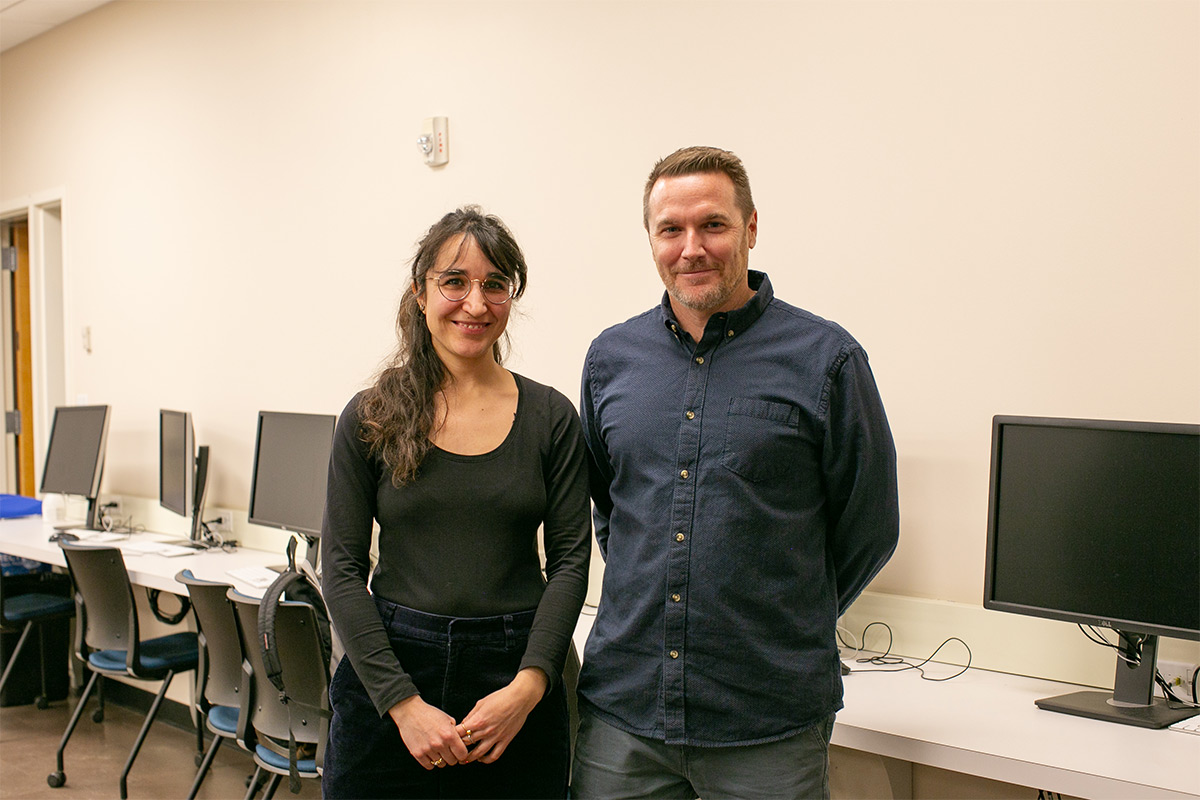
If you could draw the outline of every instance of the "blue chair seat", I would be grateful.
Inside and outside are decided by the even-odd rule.
[[[184,632],[142,641],[140,647],[141,662],[138,668],[140,672],[165,674],[168,670],[176,672],[195,669],[198,663],[199,647],[197,635],[193,632]],[[109,649],[96,651],[90,654],[88,661],[93,668],[101,672],[126,673],[126,650]]]
[[[36,593],[30,593],[6,598],[3,611],[4,621],[10,623],[22,623],[34,618],[47,617],[54,615],[70,615],[74,610],[74,602],[72,598]]]
[[[269,766],[285,772],[289,770],[290,766],[288,756],[280,754],[260,744],[256,746],[256,756],[263,762]],[[316,767],[315,758],[297,759],[297,770],[301,773],[316,773]]]
[[[207,718],[210,725],[217,730],[232,737],[237,734],[240,711],[237,707],[223,706],[211,706],[208,711]]]

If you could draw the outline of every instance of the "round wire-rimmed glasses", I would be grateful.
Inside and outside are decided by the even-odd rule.
[[[469,295],[472,283],[478,283],[485,300],[490,303],[500,305],[506,303],[512,298],[515,288],[513,282],[504,275],[497,274],[488,276],[482,279],[470,279],[461,271],[449,270],[435,277],[430,275],[426,280],[434,280],[442,296],[449,301],[454,302],[462,301]]]

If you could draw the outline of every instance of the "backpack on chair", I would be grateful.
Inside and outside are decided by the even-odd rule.
[[[258,613],[258,631],[266,677],[279,691],[279,699],[288,706],[290,720],[293,707],[300,704],[288,694],[277,652],[275,626],[278,603],[282,600],[306,603],[314,608],[324,664],[329,669],[332,646],[331,628],[327,610],[319,586],[319,581],[311,565],[306,560],[296,564],[295,553],[298,542],[294,536],[289,542],[287,550],[288,562],[287,569],[278,576],[266,590],[261,600]],[[289,787],[293,793],[300,791],[299,783],[297,745],[289,723],[289,760],[290,764]],[[328,717],[330,712],[317,708],[308,710]]]

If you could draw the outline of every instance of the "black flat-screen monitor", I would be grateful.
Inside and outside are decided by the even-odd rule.
[[[161,506],[181,516],[191,518],[190,539],[197,544],[203,543],[204,539],[202,515],[207,483],[208,457],[208,446],[196,447],[191,413],[162,409],[160,415],[159,501]]]
[[[40,492],[82,496],[88,500],[86,527],[95,530],[100,528],[97,502],[103,471],[110,411],[109,405],[95,406],[66,406],[56,408],[40,487]]]
[[[309,543],[310,560],[314,543],[320,534],[324,510],[329,461],[336,416],[263,411],[259,413],[248,517],[250,523],[279,528],[305,536]]]
[[[1144,727],[1163,727],[1197,712],[1153,696],[1158,636],[1200,641],[1200,425],[1004,416],[993,419],[989,515],[984,604],[986,608],[1113,629],[1118,649],[1114,692],[1081,692],[1036,701],[1041,708]]]

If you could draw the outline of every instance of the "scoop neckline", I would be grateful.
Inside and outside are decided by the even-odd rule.
[[[507,447],[514,436],[522,411],[525,400],[525,389],[522,377],[517,373],[507,370],[514,379],[518,392],[518,402],[509,431],[501,443],[491,450],[484,453],[474,454],[462,454],[444,449],[430,441],[431,451],[442,457],[452,460],[461,461],[486,460],[499,454]]]

